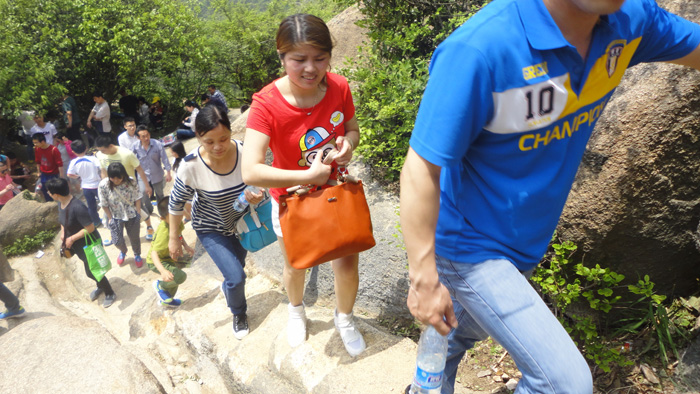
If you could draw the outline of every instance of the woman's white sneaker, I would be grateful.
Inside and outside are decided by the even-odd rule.
[[[362,335],[355,326],[353,314],[345,314],[339,313],[336,309],[334,318],[335,328],[339,331],[341,338],[348,353],[353,357],[355,357],[360,354],[366,349],[366,345]]]
[[[287,329],[288,344],[293,348],[302,344],[306,339],[307,332],[306,327],[306,320],[304,305],[303,303],[295,307],[290,304],[288,306],[289,317]]]

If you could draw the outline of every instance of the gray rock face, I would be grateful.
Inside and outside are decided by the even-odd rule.
[[[676,375],[675,381],[681,387],[685,389],[688,393],[695,392],[695,393],[700,392],[700,338],[696,338],[696,340],[686,349],[681,358]]]
[[[0,392],[25,393],[164,393],[163,388],[143,364],[130,353],[122,349],[120,344],[101,326],[94,321],[73,317],[44,317],[23,323],[0,337],[0,346],[3,350],[3,356],[0,360]]]
[[[337,69],[343,66],[347,60],[348,65],[355,64],[359,53],[358,48],[368,41],[367,37],[368,29],[360,27],[355,23],[363,19],[363,15],[357,6],[351,6],[330,20],[327,25],[331,34],[334,39],[333,55],[331,61],[331,69]]]
[[[700,214],[700,160],[700,140],[698,136],[700,100],[700,75],[697,71],[667,64],[645,64],[630,69],[604,112],[589,143],[558,228],[561,238],[573,241],[584,250],[586,264],[605,266],[624,274],[631,281],[648,274],[661,293],[686,295],[697,291],[697,279],[700,275],[700,256],[694,240]],[[694,20],[700,14],[700,4],[670,1],[661,6]]]
[[[8,245],[16,240],[28,235],[32,236],[43,230],[55,229],[59,227],[57,206],[56,202],[44,203],[26,199],[20,194],[10,200],[0,212],[0,245]]]

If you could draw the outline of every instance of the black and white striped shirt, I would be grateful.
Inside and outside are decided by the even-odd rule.
[[[185,203],[192,200],[192,225],[195,230],[201,232],[217,232],[229,237],[235,233],[236,223],[245,212],[238,212],[234,210],[233,203],[247,186],[243,182],[241,172],[241,164],[242,144],[239,140],[235,142],[238,153],[237,161],[232,171],[226,174],[216,173],[205,163],[200,154],[200,146],[193,152],[187,155],[179,166],[169,202],[169,213],[176,215],[183,215]]]

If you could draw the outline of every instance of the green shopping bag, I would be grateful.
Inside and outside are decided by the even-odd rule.
[[[99,282],[111,268],[111,263],[102,243],[100,240],[95,240],[90,234],[86,233],[85,238],[86,247],[85,245],[84,250],[90,270],[97,281]]]

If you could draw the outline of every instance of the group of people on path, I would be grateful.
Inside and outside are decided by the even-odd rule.
[[[653,0],[496,0],[471,18],[437,47],[430,64],[430,77],[419,110],[401,178],[401,221],[409,263],[408,308],[417,319],[434,327],[450,341],[441,392],[453,393],[458,363],[475,342],[491,336],[509,352],[523,376],[515,393],[592,393],[591,370],[570,337],[527,280],[547,248],[596,120],[588,110],[607,103],[627,68],[641,62],[667,61],[700,69],[700,26],[662,10]],[[169,202],[157,205],[162,219],[154,242],[160,250],[150,257],[161,276],[155,291],[171,294],[186,276],[163,262],[178,261],[189,248],[181,237],[185,205],[191,201],[191,221],[197,236],[224,276],[222,291],[233,314],[233,334],[241,340],[248,332],[244,266],[247,253],[235,236],[235,223],[243,214],[232,209],[234,201],[248,184],[270,189],[273,200],[273,226],[284,253],[284,234],[279,223],[277,200],[287,187],[302,184],[324,185],[338,175],[338,167],[349,163],[359,140],[359,128],[347,80],[328,71],[333,44],[327,27],[321,19],[303,13],[284,18],[276,35],[277,50],[285,73],[253,96],[244,144],[232,140],[229,119],[221,106],[207,105],[197,113],[193,128],[200,145],[180,161]],[[355,325],[352,312],[358,289],[358,254],[333,260],[336,297],[335,324],[349,354],[357,357],[367,346]],[[289,298],[287,336],[290,346],[299,346],[308,336],[303,296],[304,270],[295,270],[285,258],[283,280]],[[106,183],[132,176],[109,164]],[[81,231],[90,232],[95,224],[83,217]],[[53,179],[48,183],[50,194],[61,196],[64,190],[55,189]],[[270,148],[274,155],[272,166],[265,163],[265,151]],[[252,205],[263,196],[244,191]],[[136,192],[129,197],[138,208]]]

